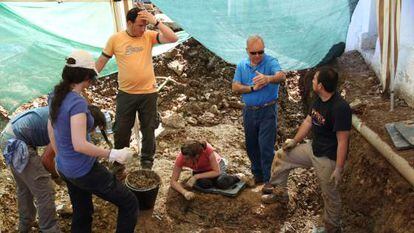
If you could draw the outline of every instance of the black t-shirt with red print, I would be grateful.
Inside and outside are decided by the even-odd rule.
[[[330,158],[328,159],[336,160],[337,152],[337,146],[338,144],[336,134],[337,131],[347,131],[351,130],[352,124],[352,113],[349,104],[336,92],[330,99],[324,102],[318,97],[316,101],[313,104],[309,112],[312,119],[312,134],[313,138],[312,145],[314,155],[318,157],[324,156]]]

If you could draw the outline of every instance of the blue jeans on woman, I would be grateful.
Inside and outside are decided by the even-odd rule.
[[[245,142],[247,150],[247,153],[251,162],[251,171],[257,181],[269,182],[271,167],[274,155],[274,146],[276,141],[277,129],[277,103],[272,105],[260,108],[245,107],[243,110],[243,114],[245,135]]]
[[[68,178],[60,173],[61,176],[67,185],[73,210],[71,233],[91,233],[92,215],[94,211],[92,200],[92,193],[99,197],[114,204],[118,207],[118,215],[116,232],[121,233],[133,233],[136,225],[139,211],[139,205],[136,197],[125,185],[121,183],[102,165],[96,161],[91,170],[84,176],[77,178]]]

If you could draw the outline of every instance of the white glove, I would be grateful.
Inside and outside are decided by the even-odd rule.
[[[282,149],[286,151],[288,151],[294,148],[297,144],[296,140],[294,139],[287,139],[282,145]]]
[[[195,184],[197,180],[198,179],[194,176],[192,176],[187,182],[186,184],[187,186],[192,188]]]
[[[330,181],[335,183],[335,188],[339,183],[341,181],[343,168],[336,166],[334,171],[332,173],[330,177]]]
[[[112,162],[116,161],[117,162],[121,164],[125,164],[130,162],[132,158],[133,154],[133,151],[126,147],[122,149],[112,149],[110,152],[109,157],[109,161]]]
[[[192,192],[188,191],[187,190],[184,194],[185,199],[189,201],[194,199],[195,198],[195,194]]]

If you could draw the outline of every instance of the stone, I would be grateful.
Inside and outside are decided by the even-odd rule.
[[[176,113],[172,113],[162,118],[162,121],[165,127],[176,128],[174,129],[184,128],[186,124],[184,118],[180,115]]]
[[[177,75],[181,75],[183,73],[184,69],[184,65],[179,62],[180,61],[175,60],[173,61],[168,64],[168,68],[174,71]]]

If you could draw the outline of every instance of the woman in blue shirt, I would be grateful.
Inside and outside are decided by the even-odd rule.
[[[92,194],[97,196],[114,204],[118,207],[117,232],[127,233],[134,232],[138,214],[138,202],[135,196],[125,185],[121,183],[102,165],[98,162],[96,158],[105,158],[125,165],[132,157],[132,152],[127,148],[119,150],[99,148],[88,141],[88,132],[93,129],[93,118],[88,108],[88,102],[80,95],[98,74],[95,68],[95,62],[91,54],[84,51],[79,50],[73,52],[67,59],[62,75],[62,81],[55,86],[53,96],[50,103],[50,118],[48,126],[51,144],[57,153],[56,160],[57,170],[67,185],[73,209],[71,232],[87,233],[91,231],[93,209]]]

